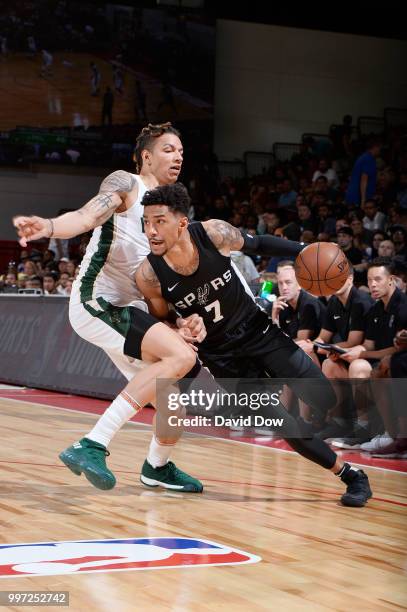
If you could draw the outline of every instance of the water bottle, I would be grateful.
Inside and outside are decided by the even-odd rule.
[[[260,298],[264,299],[271,302],[277,297],[273,294],[272,295],[273,287],[273,282],[270,280],[265,280],[262,285],[260,293]]]

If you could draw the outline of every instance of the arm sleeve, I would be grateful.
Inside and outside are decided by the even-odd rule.
[[[240,249],[247,254],[256,254],[268,256],[292,256],[296,257],[304,248],[305,244],[269,235],[255,236],[248,234],[244,231],[240,231],[244,241],[243,247]]]

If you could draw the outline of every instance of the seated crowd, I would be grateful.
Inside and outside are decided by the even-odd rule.
[[[277,164],[261,176],[239,179],[213,177],[205,183],[198,177],[189,177],[188,183],[193,202],[191,220],[222,219],[253,234],[271,234],[306,243],[317,241],[334,241],[345,251],[353,271],[341,290],[327,300],[309,295],[298,285],[292,262],[283,257],[248,257],[241,253],[232,253],[233,260],[256,293],[263,279],[275,281],[273,301],[269,302],[271,318],[308,353],[334,383],[339,401],[326,422],[318,424],[317,435],[344,449],[359,449],[383,457],[407,458],[407,418],[403,413],[403,401],[390,401],[388,389],[382,382],[387,378],[407,379],[407,153],[396,142],[383,149],[380,142],[373,138],[367,144],[366,152],[359,155],[341,151],[342,159],[318,157],[305,146],[289,161]],[[52,240],[43,253],[22,251],[19,263],[11,263],[0,279],[0,292],[15,292],[19,289],[42,289],[45,295],[68,295],[86,246],[86,236],[71,241]],[[310,421],[309,407],[300,404],[294,408],[303,421]],[[329,349],[316,347],[315,342],[335,345]],[[353,384],[339,384],[347,380]]]

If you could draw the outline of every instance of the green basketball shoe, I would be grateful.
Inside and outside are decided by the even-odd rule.
[[[176,467],[174,463],[170,461],[162,467],[154,468],[145,460],[141,472],[140,479],[143,484],[149,487],[155,487],[159,486],[176,491],[183,492],[190,492],[201,493],[203,490],[203,486],[201,482]]]
[[[116,483],[116,478],[106,465],[106,456],[110,455],[109,451],[102,445],[87,438],[83,438],[59,454],[61,460],[74,474],[79,475],[83,472],[87,479],[97,488],[104,490],[112,489]]]

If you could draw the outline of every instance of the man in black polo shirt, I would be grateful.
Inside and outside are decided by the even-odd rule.
[[[373,305],[373,301],[367,293],[359,290],[353,285],[353,269],[350,264],[350,275],[342,288],[329,299],[322,325],[322,329],[316,341],[323,343],[333,343],[337,346],[344,348],[350,348],[361,344],[364,339],[365,318],[367,313]],[[349,419],[352,415],[348,405],[353,401],[346,385],[335,384],[338,397],[338,403],[330,414],[326,427],[316,435],[323,439],[346,435],[349,431]],[[348,378],[348,364],[340,358],[338,353],[317,349],[318,354],[326,354],[328,358],[322,362],[322,371],[327,377],[333,379],[341,379]]]
[[[349,372],[349,378],[365,379],[376,376],[375,371],[383,358],[393,355],[398,350],[394,344],[394,339],[399,331],[407,328],[407,296],[396,287],[393,265],[391,259],[378,257],[371,262],[368,267],[368,283],[372,298],[377,301],[369,312],[367,317],[364,343],[352,348],[341,358],[350,363]],[[388,412],[388,404],[385,397],[375,397],[377,406],[382,416],[387,429],[389,429]],[[387,445],[393,440],[391,434],[395,432],[385,432],[382,440],[378,440],[374,450]],[[374,392],[379,393],[381,388],[378,384]],[[362,445],[362,450],[369,450]]]
[[[279,263],[277,267],[277,280],[279,292],[279,296],[273,304],[272,313],[273,322],[279,325],[282,330],[295,341],[312,340],[317,336],[321,328],[322,316],[325,309],[324,305],[316,298],[305,291],[299,285],[295,275],[294,266],[292,261],[286,260]]]
[[[302,289],[298,283],[292,261],[286,260],[279,263],[277,267],[277,278],[279,297],[273,302],[272,319],[278,326],[302,348],[306,351],[319,367],[319,362],[312,350],[313,345],[309,342],[316,337],[320,331],[323,314],[325,307],[319,300]],[[311,413],[309,407],[300,400],[299,405],[300,416],[307,422],[311,420]],[[291,401],[287,393],[287,404]]]

